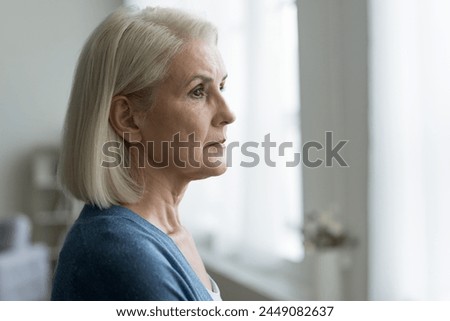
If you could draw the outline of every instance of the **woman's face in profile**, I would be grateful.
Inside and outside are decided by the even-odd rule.
[[[190,41],[173,59],[170,65],[167,78],[156,88],[152,106],[143,119],[142,133],[144,141],[154,141],[153,152],[150,147],[147,153],[149,160],[158,162],[168,156],[169,167],[191,179],[198,179],[222,174],[226,169],[226,156],[224,143],[226,139],[226,125],[233,122],[235,118],[233,114],[229,109],[222,95],[227,74],[223,61],[217,48],[200,41]]]

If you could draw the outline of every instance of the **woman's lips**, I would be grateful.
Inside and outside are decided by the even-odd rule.
[[[216,143],[211,143],[206,145],[205,148],[209,147],[224,148],[227,146],[223,143],[215,142]]]
[[[224,148],[227,146],[225,145],[226,139],[222,139],[224,140],[214,142],[210,142],[205,145],[204,147],[206,148],[212,146],[216,147],[217,148]]]
[[[210,143],[205,146],[204,148],[208,150],[209,153],[219,153],[215,155],[217,156],[222,155],[226,148],[226,147],[225,143],[215,142],[214,143]]]

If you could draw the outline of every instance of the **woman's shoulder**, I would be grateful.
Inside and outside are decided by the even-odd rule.
[[[123,207],[114,207],[107,209],[100,209],[87,205],[83,210],[68,235],[60,256],[56,278],[59,284],[74,283],[73,290],[81,291],[83,299],[146,300],[189,300],[208,299],[182,255],[168,236],[145,220]],[[67,287],[62,287],[66,294]]]
[[[150,256],[154,262],[158,257],[166,259],[169,253],[176,254],[176,252],[171,241],[167,235],[143,218],[124,207],[120,206],[113,206],[104,210],[91,205],[86,205],[67,236],[66,245],[70,245],[70,243],[80,243],[76,247],[88,252],[92,255],[102,256],[107,254],[110,258],[116,256],[123,258],[133,255],[146,256]]]

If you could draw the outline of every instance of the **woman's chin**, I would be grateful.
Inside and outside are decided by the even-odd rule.
[[[213,167],[203,167],[194,172],[191,177],[193,180],[197,180],[204,179],[211,177],[219,176],[225,173],[227,169],[227,167],[225,163],[221,163],[220,165]]]
[[[226,164],[222,164],[218,167],[213,169],[208,169],[212,172],[210,176],[219,176],[223,174],[227,171],[227,167]]]

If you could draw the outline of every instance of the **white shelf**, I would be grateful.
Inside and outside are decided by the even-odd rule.
[[[32,168],[33,178],[33,186],[38,189],[42,189],[53,190],[57,189],[56,170],[58,158],[58,154],[57,149],[44,149],[41,151],[36,152],[33,158]]]
[[[67,198],[58,186],[56,177],[57,169],[57,164],[59,155],[57,147],[47,147],[37,150],[33,155],[31,167],[32,171],[31,190],[31,215],[34,226],[34,241],[44,243],[51,248],[51,259],[53,262],[57,259],[61,245],[66,233],[73,221],[73,216],[74,204],[72,200]]]

